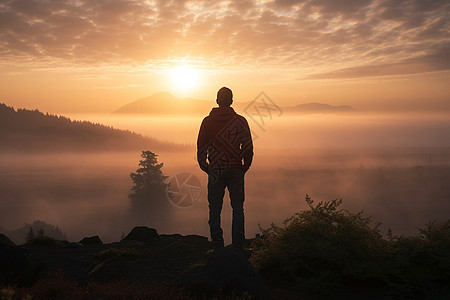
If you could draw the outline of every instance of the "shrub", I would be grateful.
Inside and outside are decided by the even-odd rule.
[[[450,220],[443,222],[431,222],[423,229],[419,229],[419,235],[394,237],[389,229],[388,240],[382,237],[379,227],[380,223],[372,223],[369,217],[363,217],[362,212],[354,213],[339,208],[343,200],[333,200],[316,204],[307,194],[305,199],[310,209],[295,214],[283,222],[282,228],[273,224],[267,229],[261,229],[263,235],[253,243],[254,251],[250,261],[271,286],[300,292],[305,295],[369,295],[374,297],[409,298],[444,298],[450,295],[449,283],[450,273]]]
[[[356,286],[378,280],[380,271],[376,264],[385,256],[385,243],[379,229],[379,222],[372,226],[369,217],[363,217],[361,212],[354,214],[339,208],[343,200],[334,200],[327,202],[319,202],[316,206],[310,197],[306,195],[306,202],[311,209],[297,213],[283,222],[283,227],[279,227],[273,224],[269,229],[262,229],[262,238],[256,241],[254,255],[250,258],[253,265],[270,281],[283,285],[287,285],[295,290],[308,291],[314,294],[321,293],[327,293],[339,290],[343,287]]]
[[[9,288],[2,288],[0,291],[0,300],[12,300],[15,293],[15,291],[13,289]]]
[[[386,271],[391,289],[390,293],[396,296],[427,298],[432,299],[450,295],[450,220],[439,222],[434,221],[429,223],[422,229],[419,228],[419,234],[414,236],[402,236],[394,238],[390,243],[390,254],[388,258],[384,263],[386,267]]]

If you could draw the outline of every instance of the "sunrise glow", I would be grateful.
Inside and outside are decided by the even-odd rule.
[[[449,278],[450,266],[450,0],[24,0],[0,0],[0,298],[64,299],[139,299],[146,295],[154,299],[244,298],[341,299],[403,299],[418,298],[450,299]]]
[[[178,96],[205,99],[213,98],[217,88],[226,85],[233,89],[242,101],[252,101],[262,90],[280,105],[292,105],[307,102],[318,102],[337,105],[346,104],[365,111],[450,111],[448,83],[450,79],[449,64],[449,4],[445,1],[400,1],[394,0],[342,1],[245,1],[246,5],[239,5],[240,1],[121,1],[101,1],[97,6],[88,1],[72,1],[66,0],[45,2],[30,0],[26,6],[19,0],[0,2],[2,25],[0,32],[0,88],[2,100],[14,106],[37,108],[54,113],[87,112],[110,112],[134,100],[162,91],[168,91]]]
[[[180,92],[186,92],[191,91],[199,87],[200,80],[199,75],[197,70],[192,67],[185,65],[180,65],[170,71],[170,75],[171,83],[175,93]]]

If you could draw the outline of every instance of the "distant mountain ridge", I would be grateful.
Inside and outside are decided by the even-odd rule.
[[[139,99],[123,106],[112,113],[119,114],[131,114],[154,115],[185,115],[192,114],[205,115],[209,113],[213,107],[217,106],[215,102],[210,100],[201,100],[189,98],[179,98],[167,92],[160,92],[144,98]],[[357,110],[348,105],[335,106],[326,104],[316,103],[307,103],[294,106],[285,107],[281,107],[282,112],[297,114],[331,113],[343,113],[356,112]],[[251,102],[235,102],[232,106],[241,111],[244,111],[247,106],[251,104]]]
[[[149,149],[150,150],[174,149],[185,147],[182,145],[166,142],[162,142],[150,137],[146,137],[128,130],[122,130],[100,124],[96,124],[86,121],[74,121],[66,117],[47,114],[34,110],[20,109],[16,110],[0,102],[0,151],[37,152],[54,152],[63,151],[67,152],[92,151],[107,151],[112,152],[116,151],[141,150]]]
[[[306,104],[301,104],[294,106],[282,108],[286,112],[309,113],[329,113],[350,112],[356,112],[357,110],[352,107],[348,105],[342,105],[336,106],[327,104],[315,103],[304,103]]]
[[[179,98],[167,92],[160,92],[144,98],[141,98],[135,101],[125,105],[114,111],[114,113],[125,114],[155,114],[162,115],[166,114],[170,115],[175,114],[198,113],[208,113],[213,105],[212,105],[210,101],[191,99],[193,98]]]

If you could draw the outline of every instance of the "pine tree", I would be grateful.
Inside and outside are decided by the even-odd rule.
[[[139,163],[140,168],[136,170],[136,173],[131,173],[130,176],[133,183],[132,191],[129,195],[133,209],[141,222],[145,219],[159,222],[161,220],[168,214],[170,207],[167,197],[167,185],[164,181],[168,178],[162,172],[163,163],[158,163],[156,154],[150,151],[142,151],[141,157],[142,158]]]

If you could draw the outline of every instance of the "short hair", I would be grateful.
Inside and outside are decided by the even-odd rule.
[[[222,87],[217,93],[217,99],[216,101],[219,106],[229,106],[232,104],[233,100],[233,95],[231,89],[230,89],[226,87]]]

